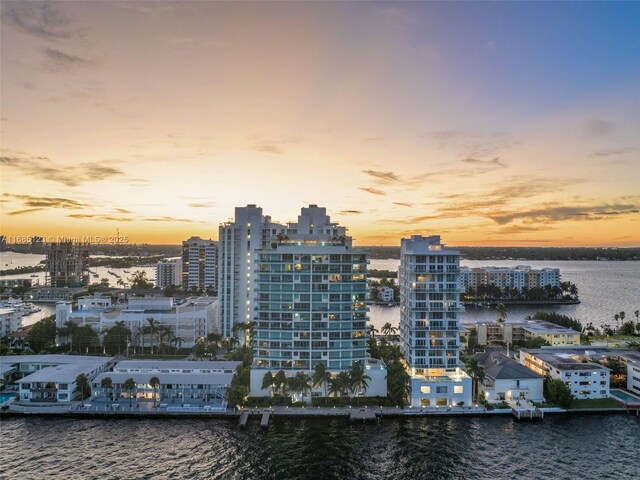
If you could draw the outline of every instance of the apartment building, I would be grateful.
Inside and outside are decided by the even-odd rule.
[[[182,286],[182,259],[175,259],[171,260],[158,262],[156,266],[156,280],[155,278],[156,287],[163,288],[171,286]]]
[[[452,406],[471,403],[471,378],[462,370],[459,355],[460,348],[459,297],[459,252],[445,248],[437,235],[427,237],[415,235],[408,239],[401,239],[401,260],[399,272],[400,292],[400,342],[411,378],[411,405],[415,407],[434,406]]]
[[[182,287],[186,290],[195,289],[205,291],[217,291],[218,243],[209,239],[205,241],[199,237],[192,237],[183,242],[182,255]]]

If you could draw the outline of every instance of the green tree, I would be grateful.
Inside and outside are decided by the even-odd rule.
[[[130,409],[132,407],[132,403],[133,391],[136,387],[136,384],[133,378],[127,378],[123,384],[123,388],[128,391],[129,395],[129,405]]]
[[[410,377],[404,368],[401,362],[394,362],[388,365],[387,374],[387,385],[389,397],[398,405],[402,407],[406,405],[409,396],[411,391],[410,381]]]
[[[103,388],[105,392],[105,401],[107,398],[107,393],[111,394],[111,390],[113,386],[113,383],[111,377],[104,377],[101,381],[100,386],[101,384],[101,388]],[[112,399],[110,394],[108,399]]]
[[[304,397],[308,396],[312,388],[312,379],[307,373],[303,372],[298,372],[295,377],[297,391]]]
[[[544,383],[544,394],[547,400],[552,403],[557,405],[561,408],[567,409],[571,408],[574,399],[569,388],[562,380],[547,378]]]
[[[368,388],[368,382],[372,379],[366,373],[360,362],[355,362],[352,367],[349,373],[350,381],[350,387],[351,391],[355,394],[357,399],[360,390],[365,395]]]
[[[110,329],[106,330],[103,340],[103,345],[106,352],[112,355],[119,355],[123,352],[126,351],[127,345],[131,335],[131,331],[126,325],[124,321],[117,321]]]
[[[370,337],[375,338],[377,333],[379,333],[378,329],[372,324],[370,324],[368,325],[369,335]]]
[[[542,347],[543,346],[548,346],[550,345],[548,341],[541,337],[534,337],[524,341],[524,347],[530,349],[537,349]]]
[[[143,335],[148,332],[151,336],[151,352],[153,356],[154,350],[154,337],[156,334],[158,330],[159,322],[154,319],[154,318],[151,317],[146,319],[148,323],[148,325],[144,327],[143,328]]]
[[[324,363],[318,363],[314,369],[314,373],[312,378],[313,382],[313,386],[316,388],[323,386],[324,392],[324,396],[327,397],[327,385],[331,377],[331,373],[327,371]]]
[[[269,371],[267,372],[266,372],[263,378],[261,388],[262,390],[271,389],[272,393],[273,396],[274,382],[274,378],[273,374]]]
[[[129,281],[132,289],[153,289],[153,284],[147,278],[145,271],[138,270],[134,272],[133,276],[129,278]]]
[[[499,303],[496,307],[496,308],[498,315],[497,322],[500,323],[504,323],[507,317],[507,313],[505,305],[501,303]]]
[[[397,332],[397,328],[392,326],[390,322],[386,322],[381,329],[381,333],[384,335],[388,336],[395,335]]]
[[[76,384],[76,390],[79,394],[83,407],[84,405],[84,399],[91,395],[91,388],[90,383],[88,379],[85,374],[79,374],[76,378],[75,382]]]
[[[286,384],[287,381],[285,372],[282,369],[275,374],[274,379],[274,387],[277,391],[281,389],[282,390],[282,394],[283,398],[285,396]]]
[[[154,406],[155,408],[156,402],[156,390],[159,390],[160,382],[159,378],[156,376],[152,376],[149,381],[149,385],[151,386],[153,391]]]
[[[473,378],[472,387],[472,399],[477,399],[478,395],[478,384],[484,381],[484,371],[483,367],[479,365],[478,361],[474,358],[471,358],[466,361],[466,373]]]
[[[31,348],[34,352],[39,353],[47,347],[55,344],[56,336],[56,319],[55,315],[53,315],[44,318],[33,325],[27,337],[27,340]]]
[[[339,397],[342,393],[342,387],[338,378],[333,377],[328,380],[328,396]]]

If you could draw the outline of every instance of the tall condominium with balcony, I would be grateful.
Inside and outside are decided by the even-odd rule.
[[[215,291],[217,288],[217,272],[218,250],[217,242],[210,240],[204,240],[199,237],[192,237],[183,242],[182,261],[182,285],[184,289],[211,290]]]
[[[323,363],[329,372],[336,373],[350,369],[358,361],[372,378],[366,395],[386,395],[386,371],[382,362],[366,362],[366,328],[367,316],[366,297],[367,252],[352,246],[352,239],[346,235],[346,228],[330,221],[325,208],[312,205],[302,209],[297,221],[284,225],[271,223],[270,218],[262,216],[262,210],[254,206],[236,209],[236,221],[220,227],[221,250],[219,323],[229,331],[234,323],[254,322],[251,336],[255,353],[251,373],[251,396],[269,395],[269,390],[262,390],[261,386],[265,373],[283,370],[290,376],[302,371],[310,375],[318,364]]]
[[[401,313],[400,324],[401,345],[411,379],[411,407],[433,406],[452,406],[471,403],[471,378],[461,370],[459,356],[460,345],[459,298],[459,252],[445,248],[439,237],[414,235],[409,239],[401,239],[401,261],[399,273]]]

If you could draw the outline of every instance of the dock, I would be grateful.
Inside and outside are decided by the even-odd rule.
[[[240,416],[239,425],[242,428],[246,427],[249,417],[249,411],[243,411]]]
[[[268,411],[264,412],[263,412],[260,424],[261,428],[266,429],[268,428],[270,417],[271,413]]]
[[[378,416],[377,418],[375,411],[371,409],[367,409],[361,408],[363,409],[351,409],[349,416],[351,422],[360,420],[364,422],[371,420],[377,420]]]
[[[538,408],[532,407],[514,407],[511,412],[514,417],[518,420],[544,420],[544,412]]]

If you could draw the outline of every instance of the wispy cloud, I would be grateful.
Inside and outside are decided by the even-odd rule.
[[[43,197],[20,194],[15,194],[5,193],[3,197],[20,201],[23,205],[28,207],[45,208],[81,209],[87,206],[86,204],[68,198],[52,197]]]
[[[534,209],[522,211],[500,212],[495,212],[487,217],[491,219],[500,225],[509,223],[516,220],[521,220],[525,223],[551,223],[568,220],[599,220],[610,217],[640,213],[640,206],[637,204],[604,204],[602,205],[568,206],[563,206],[549,205]]]
[[[407,207],[413,207],[414,204],[413,203],[405,202],[393,202],[395,205]]]
[[[499,157],[496,157],[491,160],[483,160],[469,157],[462,160],[463,162],[476,165],[490,166],[494,166],[504,168],[508,166],[501,162]]]
[[[105,180],[111,177],[124,175],[123,171],[115,167],[107,166],[100,162],[86,162],[73,165],[68,165],[54,166],[54,162],[50,159],[46,157],[30,157],[2,156],[0,159],[0,165],[7,167],[29,176],[62,184],[71,187],[77,186],[88,182]]]
[[[583,128],[583,133],[586,138],[590,138],[594,139],[608,136],[616,130],[617,126],[613,123],[603,120],[594,118],[584,123]]]
[[[93,61],[83,58],[79,56],[63,52],[59,50],[50,48],[44,48],[43,52],[47,60],[47,65],[56,69],[68,70],[69,68],[76,67],[92,67],[96,65]]]
[[[77,219],[90,219],[123,222],[170,222],[193,223],[198,223],[195,221],[190,219],[178,218],[167,216],[150,216],[146,217],[132,216],[117,216],[108,214],[90,213],[85,213],[81,214],[71,214],[67,215],[68,218]]]
[[[64,39],[80,35],[80,31],[72,28],[69,20],[60,7],[61,4],[57,2],[13,1],[2,2],[2,21],[6,24],[30,35],[51,40]]]
[[[623,155],[635,151],[635,148],[631,147],[622,147],[620,148],[614,148],[597,150],[590,155],[592,157],[607,157],[612,156]]]
[[[285,154],[283,148],[277,145],[273,144],[257,144],[249,147],[249,150],[261,153],[265,153],[277,155]]]
[[[29,209],[26,209],[9,212],[6,214],[12,216],[16,215],[20,215],[34,212],[44,210],[43,208],[33,208]]]
[[[365,212],[358,210],[342,210],[338,212],[338,214],[345,215],[355,215],[362,214]]]
[[[189,203],[188,206],[192,208],[209,208],[215,206],[215,203],[213,202],[196,202],[192,203]]]
[[[359,189],[366,192],[376,195],[386,195],[386,192],[385,192],[381,190],[369,187],[360,187]]]
[[[385,172],[381,171],[369,170],[363,170],[363,173],[375,178],[378,184],[387,184],[401,181],[400,177],[392,171]]]

